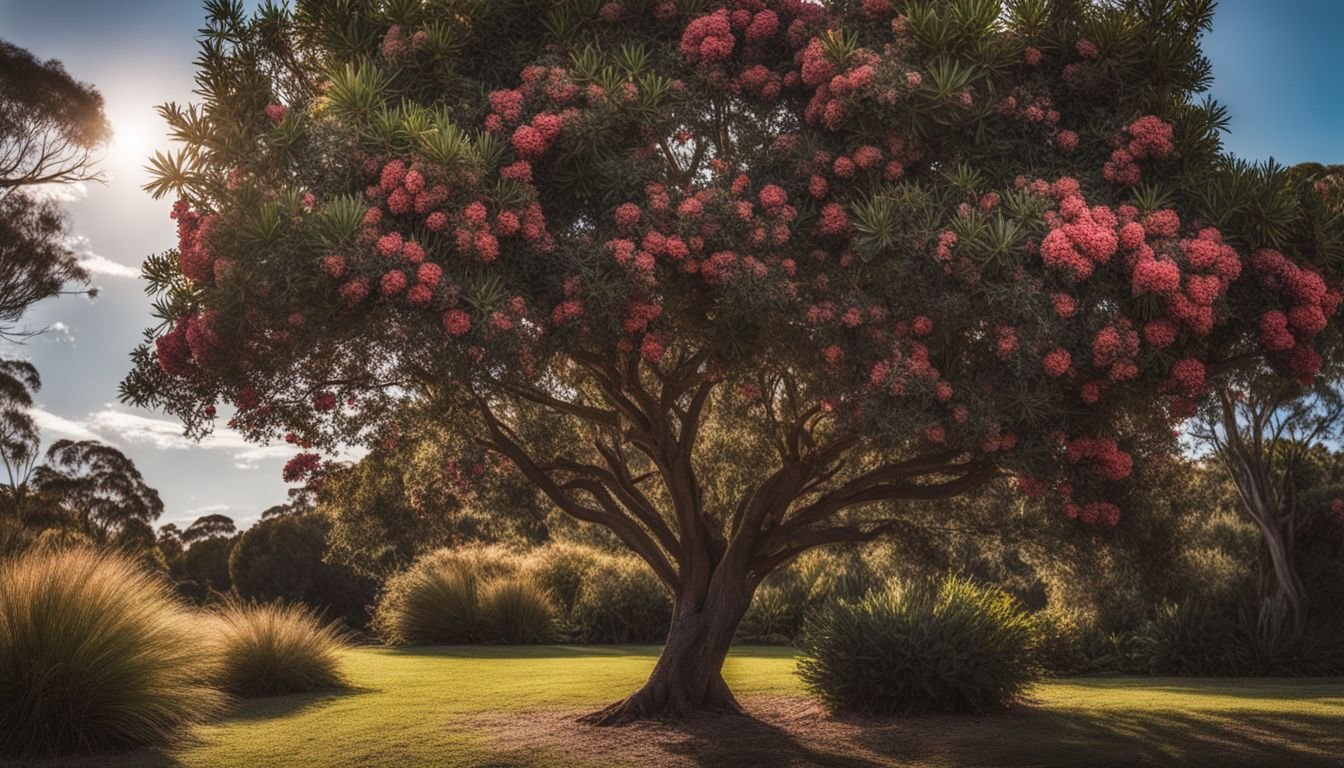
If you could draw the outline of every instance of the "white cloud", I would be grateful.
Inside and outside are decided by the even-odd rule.
[[[37,185],[31,188],[33,196],[42,200],[51,200],[64,203],[72,202],[85,199],[88,195],[89,189],[85,182],[75,182],[68,184],[45,184]]]
[[[67,343],[72,344],[76,341],[73,330],[68,324],[58,321],[48,326],[40,338],[56,343]]]
[[[69,420],[51,413],[39,407],[35,407],[29,411],[40,430],[44,433],[56,435],[77,440],[100,440],[104,439],[101,435],[97,434],[78,422]]]
[[[78,263],[92,274],[114,277],[135,279],[141,275],[138,268],[128,266],[96,253],[92,249],[90,241],[84,236],[66,237],[66,245],[76,254]]]
[[[221,514],[230,510],[230,506],[226,504],[215,504],[189,509],[179,514],[183,517],[197,518],[212,514]]]
[[[248,442],[234,430],[220,429],[199,442],[184,435],[182,425],[175,420],[151,417],[119,410],[110,404],[76,422],[40,408],[30,410],[42,431],[80,440],[98,440],[114,444],[148,445],[159,450],[205,450],[225,452],[231,455],[239,469],[254,469],[260,460],[290,458],[295,452],[294,448],[281,445],[259,445]]]

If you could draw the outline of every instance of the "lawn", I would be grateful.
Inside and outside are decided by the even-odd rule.
[[[657,650],[651,647],[555,646],[388,649],[362,648],[348,652],[349,690],[244,702],[220,722],[196,730],[190,740],[169,751],[53,763],[60,768],[95,766],[188,766],[193,768],[313,766],[537,766],[582,768],[604,766],[754,766],[1189,765],[1344,765],[1344,680],[1209,680],[1146,678],[1073,678],[1037,686],[1029,703],[1007,714],[870,719],[828,716],[804,696],[788,649],[752,647],[736,650],[725,671],[751,718],[696,718],[678,723],[603,730],[574,724],[574,717],[629,692],[651,668]]]

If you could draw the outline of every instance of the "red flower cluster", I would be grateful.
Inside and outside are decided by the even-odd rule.
[[[732,27],[732,22],[727,9],[720,9],[711,14],[694,19],[686,27],[680,43],[680,51],[683,56],[692,61],[713,63],[725,60],[731,56],[736,42]]]
[[[1069,441],[1066,448],[1066,457],[1072,465],[1086,462],[1093,474],[1102,480],[1117,481],[1129,477],[1132,471],[1132,457],[1118,447],[1114,440],[1106,437],[1088,437],[1084,436],[1075,438]]]
[[[1136,119],[1126,127],[1122,135],[1116,138],[1115,142],[1118,146],[1113,150],[1110,160],[1104,165],[1103,176],[1108,182],[1123,186],[1132,186],[1140,182],[1141,174],[1137,161],[1147,159],[1165,159],[1173,150],[1173,127],[1153,114]]]
[[[173,207],[171,217],[177,221],[179,243],[178,248],[179,267],[183,275],[193,281],[212,285],[215,277],[215,257],[211,251],[209,241],[210,232],[215,220],[214,215],[204,215],[192,210],[187,200],[178,200]]]
[[[1089,208],[1081,196],[1071,195],[1061,200],[1058,213],[1047,214],[1047,221],[1052,227],[1039,246],[1043,263],[1048,267],[1065,272],[1078,281],[1086,280],[1098,265],[1107,263],[1116,252],[1119,244],[1116,229],[1117,221],[1114,213],[1104,206]]]
[[[1287,312],[1272,309],[1261,316],[1259,326],[1261,342],[1279,367],[1305,382],[1309,382],[1319,370],[1322,363],[1320,356],[1309,342],[1326,327],[1329,318],[1335,314],[1341,302],[1341,292],[1328,288],[1324,280],[1318,273],[1298,266],[1277,251],[1266,249],[1258,252],[1251,259],[1252,268],[1261,286],[1268,290],[1277,292],[1293,304]]]
[[[321,456],[314,453],[299,453],[286,463],[282,472],[284,481],[290,483],[301,482],[313,475],[321,468]]]
[[[1066,516],[1070,519],[1077,519],[1086,524],[1098,527],[1113,527],[1118,524],[1120,517],[1120,511],[1118,506],[1112,503],[1104,502],[1090,503],[1080,507],[1069,501],[1064,508]]]

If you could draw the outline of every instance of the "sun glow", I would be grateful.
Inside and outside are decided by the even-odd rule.
[[[105,168],[113,176],[139,178],[146,175],[144,168],[155,149],[166,149],[169,143],[164,134],[161,122],[153,112],[142,114],[134,113],[119,115],[110,115],[113,127],[113,137],[107,148],[105,159]]]

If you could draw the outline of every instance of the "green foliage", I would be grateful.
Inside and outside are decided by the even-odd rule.
[[[0,725],[0,754],[24,757],[133,747],[164,742],[185,726],[205,719],[218,712],[224,700],[207,684],[215,673],[198,620],[170,595],[165,585],[123,557],[84,549],[45,551],[38,549],[0,564]]]
[[[496,545],[436,550],[419,559],[405,571],[389,579],[375,609],[372,628],[385,642],[395,645],[420,644],[459,644],[481,642],[486,638],[482,605],[482,590],[493,581],[510,578],[519,571],[519,556],[507,548]],[[499,638],[536,631],[534,622],[525,627],[516,628],[495,624],[493,635]],[[492,617],[501,620],[517,608],[517,603],[525,598],[513,596],[513,605],[505,605],[511,597],[500,594],[501,605]]]
[[[341,654],[347,646],[344,636],[335,624],[324,624],[314,612],[302,606],[279,603],[257,604],[231,601],[212,611],[210,648],[218,662],[217,684],[231,693],[246,697],[283,695],[341,686],[345,681],[341,668]]]
[[[229,561],[236,539],[232,537],[216,536],[197,541],[188,547],[183,555],[184,581],[179,583],[179,591],[196,602],[203,603],[229,591],[232,585],[229,573]]]
[[[775,585],[764,585],[756,591],[751,605],[739,625],[736,637],[737,642],[769,644],[792,644],[803,624],[803,605],[796,598],[799,592]]]
[[[260,602],[302,602],[329,619],[339,619],[354,627],[362,627],[368,622],[368,607],[374,599],[373,580],[358,575],[346,566],[324,562],[324,556],[329,525],[323,518],[312,514],[292,514],[262,520],[242,534],[232,549],[229,558],[229,573],[234,591],[245,600]]]
[[[487,583],[480,591],[480,610],[481,634],[487,641],[512,645],[547,643],[555,639],[557,623],[549,594],[527,577],[517,574],[499,577]]]
[[[562,541],[550,543],[529,553],[526,567],[529,574],[551,597],[562,617],[569,618],[584,584],[601,561],[611,556],[592,547]]]
[[[1017,700],[1038,677],[1034,624],[1016,600],[1001,591],[979,586],[963,578],[949,577],[939,581],[875,590],[859,601],[836,601],[822,614],[807,623],[801,645],[807,655],[799,663],[799,673],[809,688],[833,709],[888,713],[901,712],[986,711],[1005,707]]]
[[[576,640],[591,643],[659,643],[666,638],[672,615],[672,602],[667,589],[644,563],[632,557],[607,557],[600,561],[588,574],[579,591],[570,615],[570,630]]]
[[[737,642],[777,644],[793,644],[801,633],[807,618],[836,600],[856,600],[862,598],[879,579],[878,574],[859,557],[856,548],[820,550],[807,553],[790,565],[771,574],[756,591],[751,605],[739,624]]]

